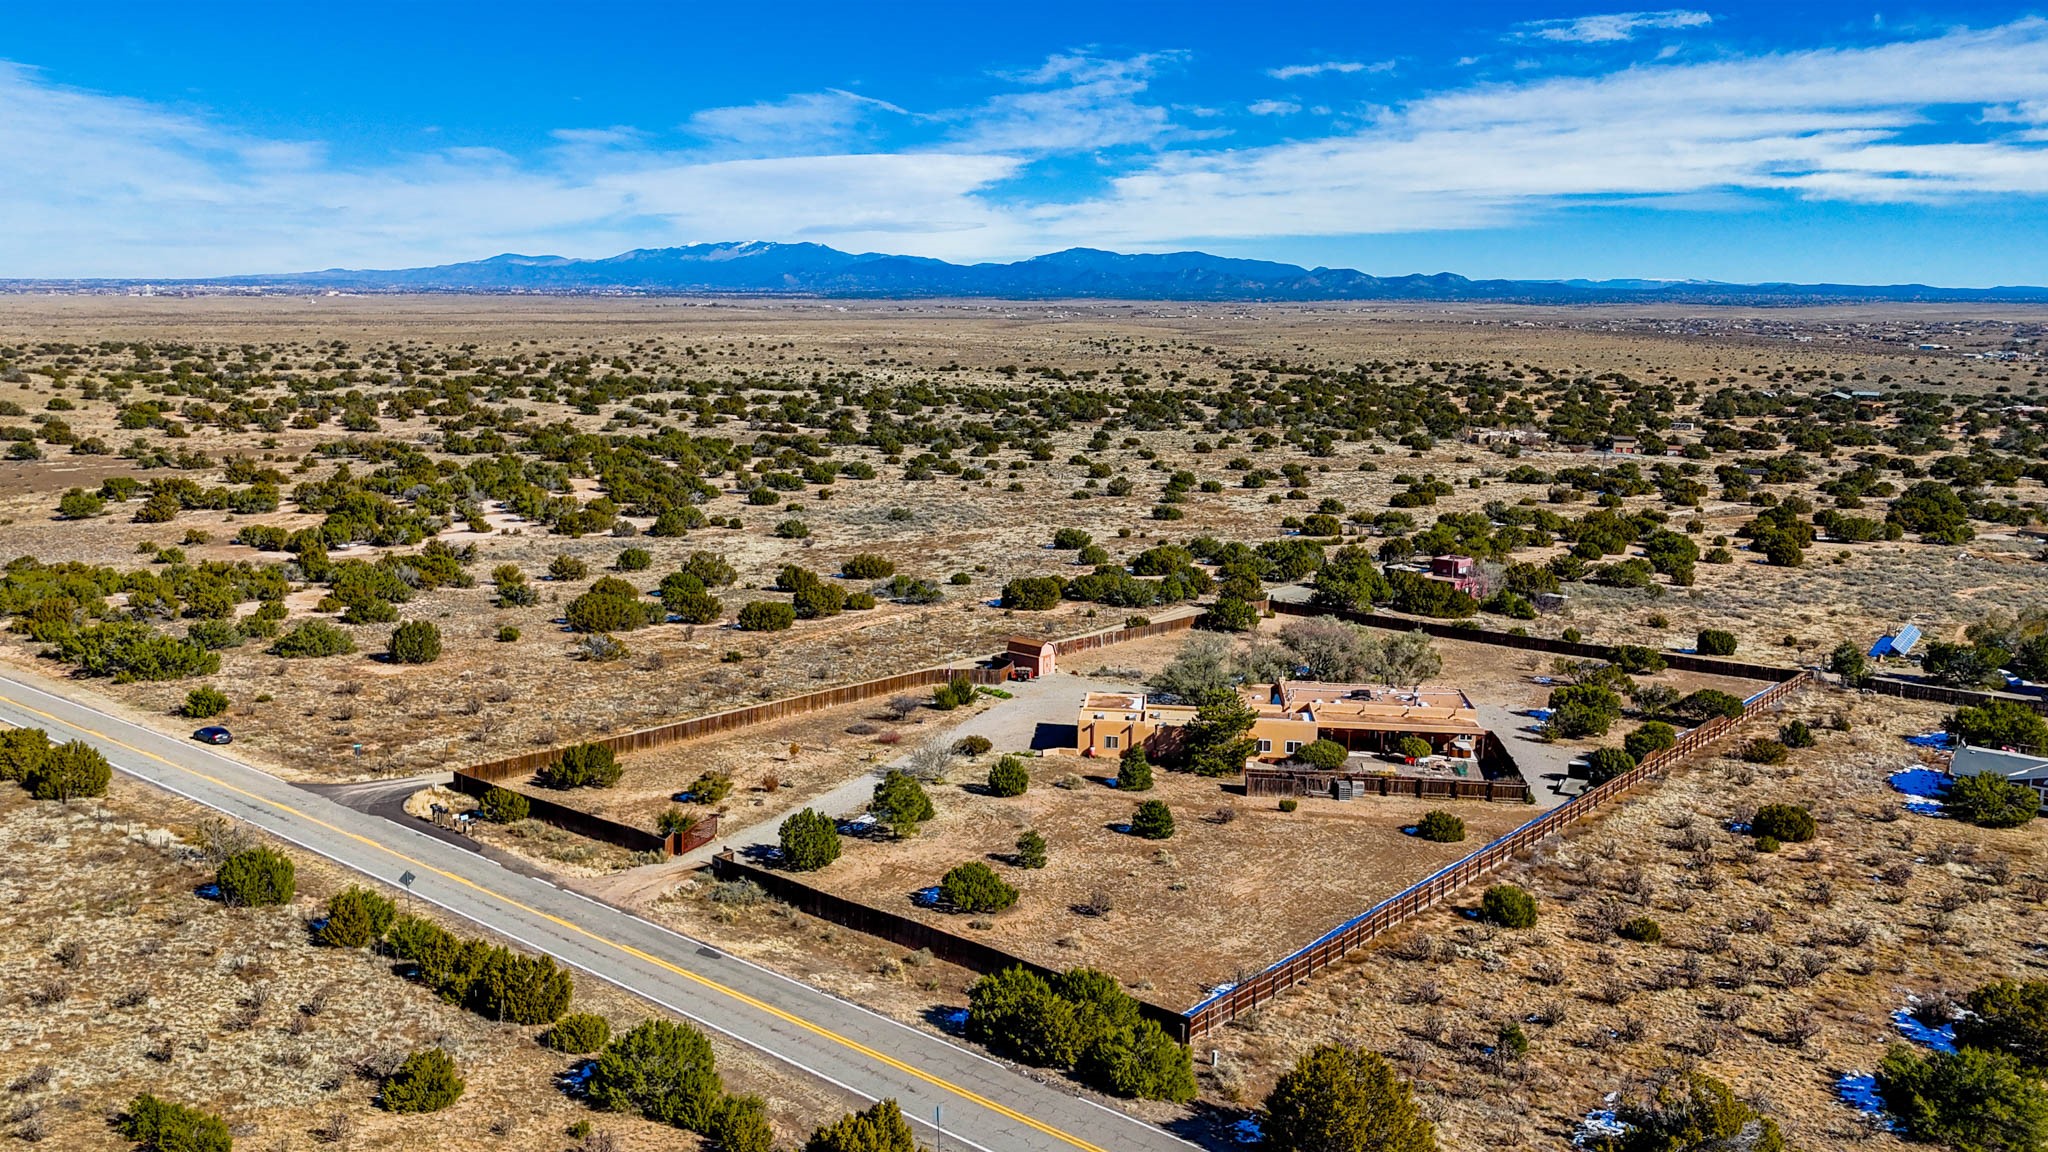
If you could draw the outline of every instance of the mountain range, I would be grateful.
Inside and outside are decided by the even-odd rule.
[[[1476,280],[1449,273],[1376,276],[1354,270],[1222,257],[1200,252],[1125,254],[1079,247],[1011,263],[956,264],[936,259],[877,253],[854,254],[811,243],[744,242],[638,250],[598,259],[503,254],[483,260],[427,267],[381,270],[342,269],[187,280],[6,281],[0,286],[37,289],[135,286],[250,287],[295,291],[597,294],[726,294],[877,298],[1106,299],[1200,301],[1323,301],[1360,300],[1594,303],[1778,304],[1875,301],[2048,303],[2048,288],[2021,286],[1973,289],[1926,286],[1635,280]]]

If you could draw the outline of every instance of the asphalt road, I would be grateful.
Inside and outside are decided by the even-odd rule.
[[[516,874],[485,858],[403,825],[359,812],[239,762],[222,751],[161,734],[19,679],[0,677],[0,722],[46,729],[54,740],[82,739],[99,748],[119,771],[212,808],[387,884],[407,886],[414,897],[477,923],[522,946],[628,991],[863,1098],[895,1098],[928,1139],[946,1146],[1000,1152],[1183,1152],[1193,1146],[1168,1132],[803,984],[537,878]],[[935,1114],[944,1135],[931,1130]]]

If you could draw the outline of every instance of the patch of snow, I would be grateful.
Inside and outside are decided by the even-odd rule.
[[[1877,1092],[1874,1075],[1857,1072],[1845,1072],[1836,1082],[1835,1090],[1838,1098],[1863,1114],[1879,1121],[1886,1130],[1896,1130],[1896,1124],[1885,1112],[1883,1100]]]
[[[1234,1141],[1240,1144],[1256,1144],[1263,1140],[1263,1131],[1256,1118],[1245,1118],[1234,1123],[1229,1130]]]
[[[968,1009],[956,1009],[945,1013],[943,1018],[946,1025],[950,1028],[964,1029],[969,1016]]]
[[[1213,986],[1205,987],[1204,992],[1205,996],[1217,996],[1233,990],[1237,986],[1237,982],[1224,982]]]
[[[1581,1147],[1601,1142],[1610,1138],[1618,1138],[1626,1133],[1626,1128],[1618,1120],[1614,1109],[1596,1109],[1586,1113],[1572,1139],[1573,1145]]]
[[[596,1061],[592,1060],[583,1060],[557,1076],[557,1086],[572,1096],[580,1096],[586,1093],[588,1084],[594,1073]]]
[[[1935,732],[1906,737],[1906,742],[1915,746],[1939,750],[1949,750],[1952,746],[1952,738],[1947,732]]]
[[[1914,764],[1890,776],[1887,782],[1892,789],[1906,795],[1923,798],[1938,799],[1944,795],[1950,786],[1949,776],[1920,764]]]
[[[921,907],[934,907],[939,903],[940,895],[940,887],[933,886],[919,890],[913,894],[913,901]]]
[[[1956,1053],[1954,1021],[1950,1021],[1937,1028],[1928,1026],[1913,1015],[1912,1005],[1893,1010],[1891,1018],[1898,1030],[1906,1039],[1938,1052],[1952,1054]]]

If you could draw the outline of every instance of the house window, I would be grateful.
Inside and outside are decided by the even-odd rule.
[[[1119,745],[1119,737],[1114,735],[1109,735],[1104,738],[1104,745],[1105,749],[1116,749]]]
[[[1270,753],[1272,749],[1272,742],[1268,739],[1260,739],[1257,743],[1257,749],[1258,753],[1263,754]]]
[[[1285,752],[1291,754],[1299,750],[1302,746],[1302,741],[1290,740],[1285,743]]]

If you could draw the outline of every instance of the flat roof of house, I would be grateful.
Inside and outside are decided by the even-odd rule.
[[[1277,686],[1281,704],[1291,707],[1304,702],[1316,701],[1354,705],[1368,704],[1436,709],[1471,710],[1474,706],[1462,689],[1448,685],[1425,685],[1409,687],[1356,683],[1283,680]]]
[[[1141,711],[1145,709],[1145,695],[1138,693],[1089,692],[1084,698],[1082,705],[1083,711]]]

